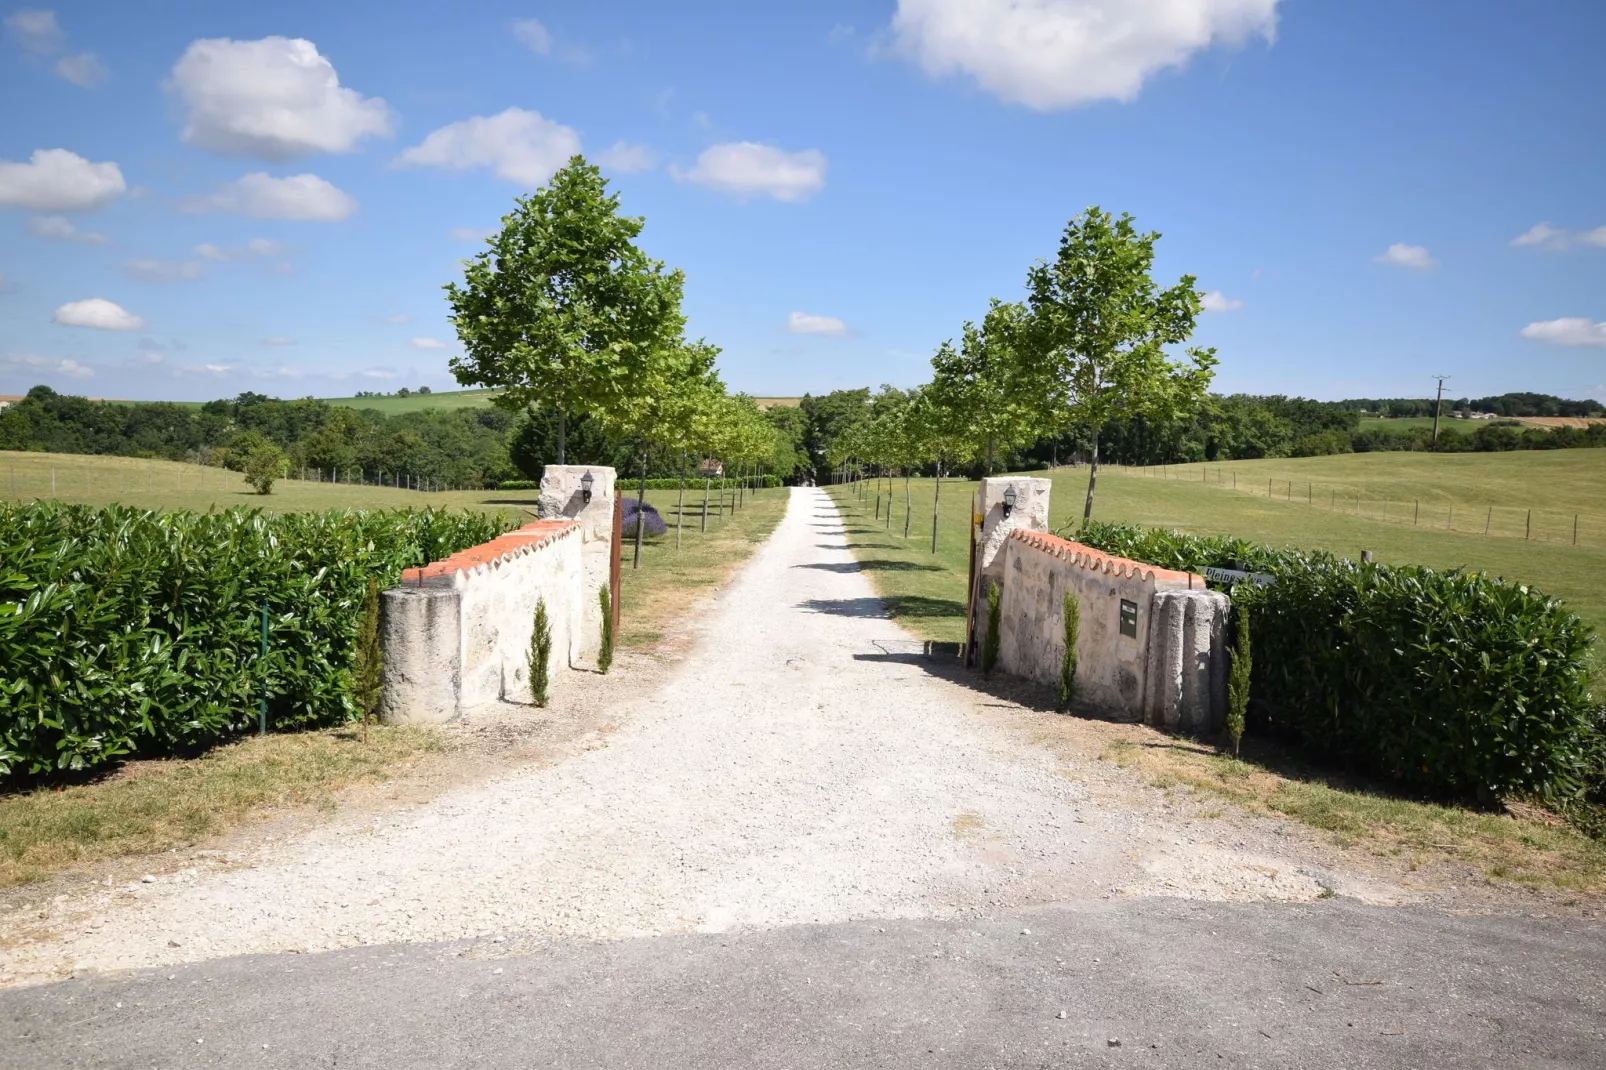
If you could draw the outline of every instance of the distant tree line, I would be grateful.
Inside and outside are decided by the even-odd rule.
[[[282,400],[251,392],[202,404],[98,402],[40,385],[0,412],[0,449],[160,458],[245,470],[247,458],[264,442],[282,449],[293,474],[317,469],[325,480],[338,470],[344,482],[389,480],[397,473],[437,483],[473,488],[491,487],[510,479],[539,479],[543,465],[555,460],[553,417],[549,411],[515,413],[499,408],[432,408],[389,416],[376,410],[344,407],[313,398]],[[574,463],[606,464],[633,471],[639,463],[638,448],[606,434],[587,417],[570,424],[569,451]],[[797,408],[774,407],[764,414],[763,421],[779,433],[766,469],[784,478],[807,466],[803,445],[805,418]],[[650,474],[658,478],[678,474],[679,457],[658,449],[650,454]]]
[[[1572,400],[1541,393],[1514,392],[1495,396],[1472,399],[1444,400],[1442,413],[1485,413],[1503,417],[1591,417],[1606,416],[1606,406],[1592,399]],[[1393,398],[1389,399],[1347,399],[1334,403],[1343,408],[1386,417],[1431,417],[1435,410],[1435,398]]]
[[[1108,421],[1099,431],[1099,448],[1104,459],[1117,463],[1139,465],[1325,455],[1356,452],[1425,451],[1432,448],[1430,426],[1401,428],[1362,416],[1362,411],[1414,416],[1408,401],[1367,399],[1330,402],[1281,395],[1207,394],[1195,409],[1167,419],[1131,418]],[[1447,417],[1440,422],[1439,452],[1493,452],[1526,449],[1606,447],[1606,423],[1583,428],[1532,428],[1503,419],[1463,420]],[[834,444],[845,431],[871,419],[873,396],[868,388],[803,397],[799,411],[804,419],[803,446],[817,475],[825,473]],[[973,478],[986,472],[1032,470],[1087,457],[1091,442],[1086,432],[1072,431],[997,451],[992,461],[977,453],[948,466]],[[1539,394],[1511,394],[1455,403],[1462,411],[1499,412],[1497,405],[1519,410],[1501,415],[1591,415],[1592,402],[1574,402]]]

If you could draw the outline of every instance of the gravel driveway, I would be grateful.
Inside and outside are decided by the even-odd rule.
[[[183,872],[102,890],[86,899],[51,906],[53,933],[0,951],[0,983],[35,983],[78,971],[151,966],[237,955],[466,938],[520,931],[607,939],[884,918],[948,918],[1144,894],[1222,900],[1313,900],[1325,887],[1383,902],[1399,893],[1325,871],[1300,841],[1252,824],[1194,822],[1169,814],[1101,762],[1067,765],[1008,719],[1051,716],[1023,710],[893,653],[910,637],[887,618],[847,548],[839,513],[822,490],[796,489],[775,536],[705,609],[694,646],[659,689],[626,702],[608,743],[555,765],[452,791],[412,808],[336,818],[233,869]]]

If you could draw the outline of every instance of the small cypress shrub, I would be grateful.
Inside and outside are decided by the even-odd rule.
[[[546,707],[549,701],[549,677],[552,642],[549,614],[543,598],[539,598],[534,611],[532,636],[527,658],[533,706]]]
[[[1242,736],[1245,730],[1252,666],[1249,615],[1245,609],[1240,609],[1232,614],[1235,629],[1234,642],[1229,652],[1230,662],[1228,681],[1228,705],[1225,722],[1225,729],[1235,757],[1239,755]]]
[[[613,657],[614,634],[611,593],[608,585],[604,584],[599,591],[599,600],[602,613],[601,640],[597,661],[598,671],[605,674],[610,670]]]
[[[988,585],[987,596],[987,617],[982,652],[982,669],[985,676],[990,676],[995,666],[999,650],[1000,604],[1000,589],[999,584],[993,583]]]
[[[363,602],[352,671],[352,697],[363,725],[365,741],[367,734],[367,725],[378,717],[382,686],[383,651],[379,626],[380,606],[378,582],[375,577],[369,576]]]
[[[1063,601],[1064,637],[1065,644],[1059,681],[1059,707],[1068,711],[1074,698],[1077,663],[1076,647],[1079,631],[1079,602],[1074,593],[1066,591]]]

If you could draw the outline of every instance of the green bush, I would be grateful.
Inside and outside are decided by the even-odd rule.
[[[255,725],[258,698],[267,695],[269,724],[281,730],[341,722],[357,716],[352,677],[362,606],[370,577],[382,588],[396,584],[402,569],[431,561],[493,537],[508,526],[483,514],[428,511],[306,513],[273,515],[242,509],[206,514],[40,503],[0,503],[0,776],[91,768],[121,755],[181,752],[207,746]],[[260,613],[267,606],[271,652],[260,657]]]
[[[552,647],[552,638],[549,614],[543,597],[538,597],[533,617],[532,637],[527,657],[527,662],[533,706],[546,707],[549,701],[550,675],[550,666]]]
[[[1225,718],[1225,730],[1235,758],[1240,754],[1241,741],[1247,722],[1247,713],[1251,692],[1253,657],[1248,612],[1246,607],[1240,605],[1231,615],[1233,627],[1233,642],[1229,652],[1230,662],[1228,677],[1228,700]]]
[[[996,583],[988,583],[986,593],[986,621],[981,656],[981,665],[984,675],[990,676],[995,667],[998,655],[1000,640],[999,636],[1001,616],[1000,595],[1000,585]]]
[[[613,658],[614,632],[611,593],[608,585],[604,584],[599,589],[599,601],[601,612],[601,635],[597,663],[598,671],[605,674],[610,670]]]
[[[1383,774],[1424,792],[1487,800],[1530,793],[1558,802],[1580,797],[1600,775],[1604,747],[1601,714],[1588,689],[1587,666],[1592,630],[1558,602],[1527,586],[1501,582],[1479,573],[1437,572],[1422,567],[1357,564],[1325,553],[1278,550],[1237,540],[1093,522],[1078,537],[1098,549],[1166,567],[1199,570],[1207,566],[1242,567],[1276,577],[1268,586],[1239,585],[1232,591],[1236,610],[1248,613],[1252,654],[1250,727],[1294,739],[1312,752]]]
[[[1077,666],[1077,655],[1076,648],[1079,631],[1079,598],[1069,591],[1063,595],[1062,606],[1064,629],[1064,647],[1059,682],[1059,709],[1069,711],[1075,694],[1075,677]]]

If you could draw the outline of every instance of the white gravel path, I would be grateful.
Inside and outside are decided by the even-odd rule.
[[[709,607],[694,649],[657,693],[636,701],[606,744],[553,766],[450,792],[412,809],[335,819],[237,869],[186,872],[105,890],[93,903],[59,907],[69,931],[0,951],[0,984],[41,980],[75,970],[128,968],[254,952],[309,951],[394,941],[422,941],[525,931],[604,938],[875,917],[947,916],[1050,901],[1097,900],[1116,891],[1229,898],[1310,898],[1320,889],[1316,877],[1293,864],[1235,850],[1240,844],[1189,843],[1160,816],[1099,806],[1094,789],[989,709],[1000,701],[902,660],[887,660],[875,643],[908,644],[908,634],[882,616],[866,577],[853,569],[838,513],[823,491],[798,488],[775,535]]]

